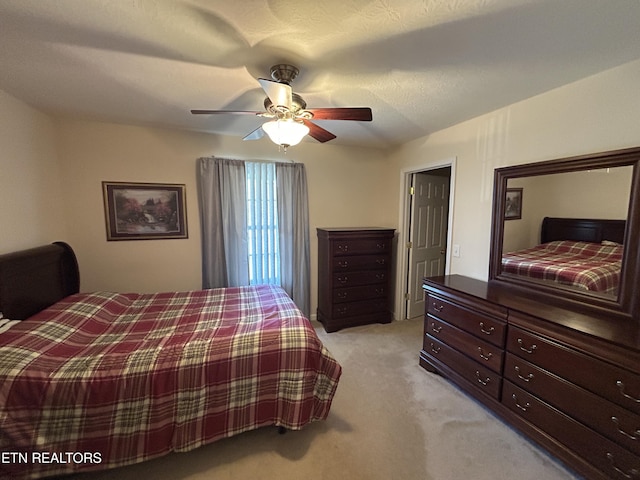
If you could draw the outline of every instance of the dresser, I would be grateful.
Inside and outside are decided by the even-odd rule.
[[[327,332],[333,332],[343,328],[372,323],[387,323],[392,320],[391,307],[391,295],[392,277],[391,272],[394,229],[375,227],[369,228],[318,228],[318,301],[317,318],[323,325]]]
[[[429,371],[440,373],[583,476],[590,479],[640,479],[640,329],[635,322],[592,317],[534,301],[497,286],[460,275],[426,278],[423,286],[427,297],[425,310],[423,347],[420,353],[420,365]]]

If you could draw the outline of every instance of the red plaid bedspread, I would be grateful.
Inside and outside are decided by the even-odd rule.
[[[72,295],[0,335],[0,478],[29,478],[89,469],[104,469],[143,461],[175,451],[184,452],[221,438],[272,424],[296,430],[311,422],[327,417],[342,369],[319,340],[312,326],[280,287],[258,286],[175,293],[143,294],[94,293]]]
[[[526,249],[504,254],[502,260],[503,272],[526,276],[538,279],[548,280],[576,287],[586,291],[599,292],[609,294],[616,294],[618,289],[623,251],[622,245],[612,244],[602,244],[568,241],[554,241]]]

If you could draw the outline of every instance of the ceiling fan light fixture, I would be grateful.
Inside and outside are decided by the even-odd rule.
[[[321,143],[329,142],[337,137],[311,120],[329,120],[372,121],[372,112],[370,107],[333,107],[307,109],[307,104],[301,96],[292,91],[291,82],[298,75],[299,71],[297,67],[286,64],[277,64],[270,69],[273,80],[259,78],[258,82],[267,96],[264,101],[265,112],[251,111],[203,110],[190,110],[194,114],[238,114],[258,116],[272,119],[245,136],[242,140],[259,140],[266,133],[274,143],[278,145],[286,151],[289,146],[296,145],[307,135]]]
[[[263,129],[274,143],[285,148],[298,144],[309,132],[309,128],[302,123],[291,119],[280,119],[270,121],[262,125]]]

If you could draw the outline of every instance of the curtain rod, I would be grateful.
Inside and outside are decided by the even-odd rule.
[[[218,159],[223,159],[239,161],[246,162],[251,162],[274,163],[290,163],[294,164],[297,163],[294,159],[280,159],[276,160],[270,159],[242,159],[226,157],[219,157],[212,154],[209,158]],[[202,158],[206,158],[208,157],[204,157]]]

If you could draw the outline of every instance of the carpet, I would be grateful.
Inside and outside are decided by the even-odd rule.
[[[343,367],[343,372],[328,420],[282,435],[274,428],[266,428],[246,433],[208,445],[187,453],[174,454],[152,461],[108,471],[74,475],[73,480],[208,479],[302,479],[313,480],[336,479],[363,480],[453,480],[462,479],[485,480],[515,479],[522,480],[562,480],[579,478],[541,449],[501,421],[490,412],[440,376],[429,373],[417,365],[422,336],[422,318],[385,324],[351,328],[328,334],[314,321],[318,335]]]

